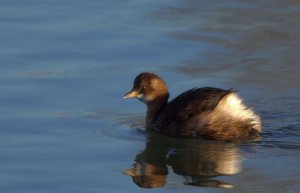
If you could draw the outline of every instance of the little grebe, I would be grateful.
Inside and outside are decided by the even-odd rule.
[[[168,89],[164,81],[158,76],[152,73],[147,72],[143,72],[135,78],[132,90],[123,97],[126,98],[137,98],[147,105],[146,122],[146,127],[154,130],[166,135],[174,137],[200,137],[217,140],[223,140],[246,139],[258,135],[261,131],[261,119],[252,109],[243,104],[242,100],[234,90],[224,90],[210,87],[196,88],[184,92],[168,103],[169,94]]]

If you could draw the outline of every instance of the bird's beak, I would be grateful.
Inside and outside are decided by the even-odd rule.
[[[133,89],[132,90],[123,96],[123,98],[127,99],[128,98],[132,98],[137,97],[138,93],[139,94],[137,90]]]
[[[125,171],[124,169],[122,173],[126,175],[128,175],[132,177],[133,177],[137,176],[136,172],[134,168],[130,169],[126,169]]]

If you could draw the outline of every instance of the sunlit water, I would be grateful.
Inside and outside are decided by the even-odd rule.
[[[300,192],[300,104],[299,100],[300,44],[300,5],[298,1],[247,1],[243,0],[219,1],[190,1],[186,0],[168,1],[100,1],[34,0],[26,1],[4,0],[0,2],[0,70],[0,186],[1,192],[50,192],[142,192],[151,187],[153,192],[229,192],[259,192]],[[153,71],[162,76],[168,83],[172,98],[190,87],[212,86],[237,89],[246,102],[262,116],[265,124],[261,140],[239,144],[199,140],[184,140],[174,139],[145,131],[143,125],[145,108],[138,100],[123,100],[122,96],[131,88],[134,77],[141,71]]]

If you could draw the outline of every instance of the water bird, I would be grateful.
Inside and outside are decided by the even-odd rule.
[[[156,74],[148,72],[143,72],[136,77],[133,84],[133,88],[122,98],[136,98],[146,104],[147,108],[146,116],[145,120],[147,129],[151,129],[168,136],[182,138],[203,138],[215,140],[235,140],[246,139],[259,136],[261,132],[262,128],[261,118],[255,113],[253,109],[246,106],[235,90],[226,90],[210,87],[194,88],[184,92],[169,102],[169,92],[166,83]]]

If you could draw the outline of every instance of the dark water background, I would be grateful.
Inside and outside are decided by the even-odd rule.
[[[300,2],[295,0],[279,1],[275,0],[253,1],[242,0],[216,1],[173,0],[161,1],[119,0],[105,1],[51,0],[1,0],[0,6],[0,192],[28,192],[32,193],[61,192],[107,192],[145,192],[140,186],[156,185],[161,187],[149,191],[159,192],[300,192],[300,86]],[[153,71],[162,76],[168,83],[172,98],[186,89],[199,86],[212,86],[237,89],[247,104],[254,107],[264,120],[264,131],[262,140],[244,144],[223,143],[199,140],[176,140],[144,132],[142,119],[146,108],[136,100],[123,100],[121,96],[131,88],[133,79],[140,71]],[[133,183],[131,177],[122,173],[127,168],[140,174]],[[234,187],[229,190],[205,186]]]

